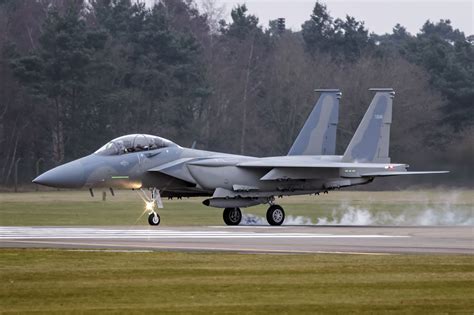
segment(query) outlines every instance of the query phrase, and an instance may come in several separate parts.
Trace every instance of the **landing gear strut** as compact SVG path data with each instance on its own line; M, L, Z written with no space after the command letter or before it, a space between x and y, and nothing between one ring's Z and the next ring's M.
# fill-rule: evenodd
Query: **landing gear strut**
M145 203L145 210L149 212L148 220L148 224L156 226L160 224L161 220L159 214L154 210L157 208L163 208L163 206L160 194L158 189L154 188L151 191L151 197L145 190L141 189L142 194L143 194L142 198Z
M237 208L225 208L223 213L223 217L224 221L227 225L237 225L241 222L242 216L242 214L240 208L236 207Z
M276 204L272 205L268 208L266 216L267 220L270 225L277 226L281 225L284 221L285 217L285 213L282 207Z

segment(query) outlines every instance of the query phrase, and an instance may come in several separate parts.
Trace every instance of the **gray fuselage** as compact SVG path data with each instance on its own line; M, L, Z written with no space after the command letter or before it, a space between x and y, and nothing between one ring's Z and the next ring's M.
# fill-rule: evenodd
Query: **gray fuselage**
M103 155L95 153L57 167L36 178L34 182L54 187L71 188L93 188L104 187L134 189L155 187L160 190L163 196L211 196L218 189L225 190L227 194L231 192L233 197L267 197L277 195L291 195L313 193L341 187L370 182L371 178L349 178L340 176L341 169L337 168L301 169L304 174L300 179L292 172L294 179L279 178L275 179L262 180L273 168L272 166L264 167L241 167L236 165L243 162L276 161L287 161L291 163L304 165L306 160L323 162L328 163L341 161L342 156L286 156L262 158L221 153L185 148L173 144L167 147L147 151L133 152L117 155Z

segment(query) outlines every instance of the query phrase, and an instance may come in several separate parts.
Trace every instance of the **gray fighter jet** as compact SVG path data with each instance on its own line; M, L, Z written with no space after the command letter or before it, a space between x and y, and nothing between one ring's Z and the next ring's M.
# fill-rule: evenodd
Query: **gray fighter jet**
M326 193L331 190L370 183L377 177L401 175L447 173L443 171L407 172L408 164L392 164L389 157L389 139L394 89L371 89L375 95L367 111L343 155L335 155L336 131L338 120L339 100L342 94L337 90L317 90L322 93L287 156L267 157L261 158L184 148L164 138L142 134L127 135L112 140L92 154L49 170L33 180L34 183L61 188L89 188L93 196L92 189L97 187L110 188L113 195L113 188L137 189L143 195L150 225L158 225L161 220L155 209L163 207L161 197L186 197L205 196L204 205L213 207L224 208L223 217L226 225L238 225L243 217L240 208L269 203L266 217L269 225L281 225L286 217L282 207L274 203L275 196L283 196Z

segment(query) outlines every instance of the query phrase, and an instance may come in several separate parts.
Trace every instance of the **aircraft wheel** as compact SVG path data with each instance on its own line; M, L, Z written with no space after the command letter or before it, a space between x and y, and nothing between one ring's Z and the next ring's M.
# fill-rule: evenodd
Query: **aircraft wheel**
M278 226L282 224L284 221L285 217L285 213L282 207L278 205L271 205L267 211L266 217L269 224L274 226Z
M240 208L236 207L237 208L225 208L223 214L223 218L226 225L237 225L241 222L242 216L242 214Z
M152 225L156 226L160 224L160 217L156 212L152 212L148 217L148 221L150 225Z

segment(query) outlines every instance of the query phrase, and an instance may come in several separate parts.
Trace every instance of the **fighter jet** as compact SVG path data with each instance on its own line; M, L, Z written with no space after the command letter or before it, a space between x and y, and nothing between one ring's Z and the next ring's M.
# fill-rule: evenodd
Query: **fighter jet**
M34 183L61 188L89 188L92 194L93 188L116 188L134 189L140 193L145 203L145 209L149 212L148 221L150 225L158 225L161 221L157 209L164 207L160 197L208 197L203 202L205 206L224 208L223 218L226 225L238 225L242 218L241 208L262 204L269 204L266 216L269 225L281 225L285 218L284 208L275 203L275 197L325 193L332 190L371 183L376 177L448 173L444 171L409 172L407 164L391 163L389 155L389 138L392 119L392 104L395 93L391 88L369 89L375 93L367 111L343 155L335 155L336 131L338 120L339 101L341 94L338 89L320 90L321 95L287 155L264 158L215 152L186 148L161 137L143 134L126 135L112 140L92 154L52 169L34 179Z

